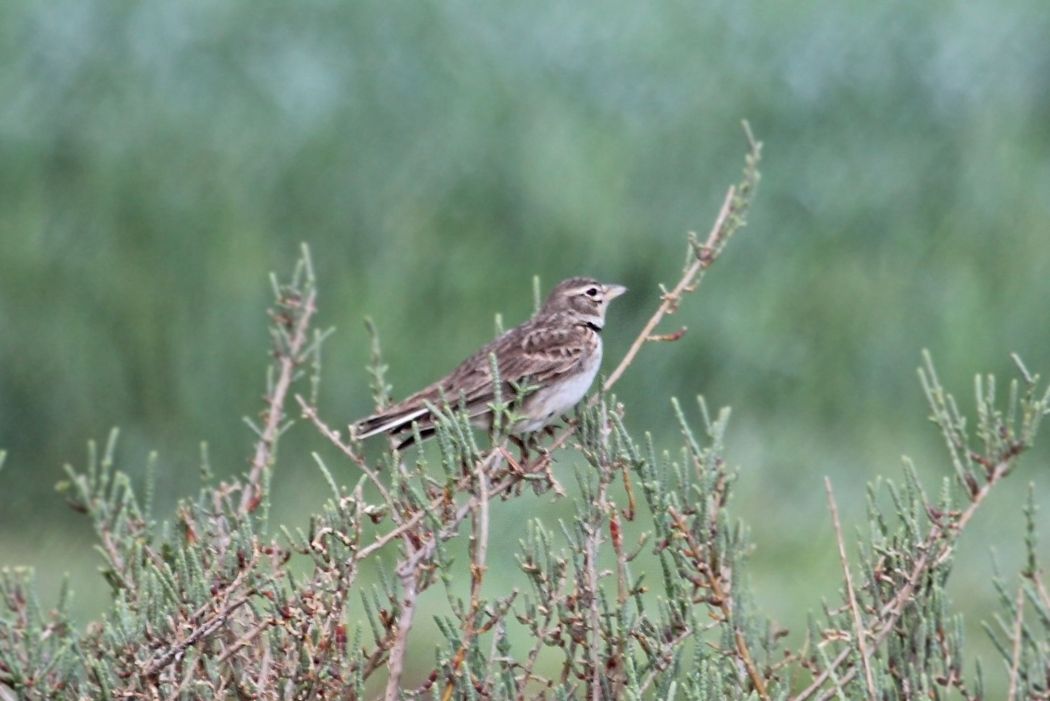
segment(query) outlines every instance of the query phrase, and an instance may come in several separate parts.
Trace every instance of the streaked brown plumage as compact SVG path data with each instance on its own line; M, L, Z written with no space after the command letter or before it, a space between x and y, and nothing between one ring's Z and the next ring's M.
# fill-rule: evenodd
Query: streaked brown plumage
M490 356L495 355L501 381L501 391L504 401L511 402L519 393L518 387L532 387L515 411L521 418L511 428L511 433L527 433L539 430L570 409L581 399L592 383L601 361L602 347L600 332L604 325L607 302L627 290L620 285L604 285L590 278L576 277L563 281L554 288L537 314L522 324L509 330L467 358L447 376L379 413L365 418L351 425L352 436L359 439L386 433L404 437L402 446L412 442L412 424L416 423L423 439L435 433L434 420L426 404L440 408L445 401L457 408L463 406L475 425L489 428L494 395Z

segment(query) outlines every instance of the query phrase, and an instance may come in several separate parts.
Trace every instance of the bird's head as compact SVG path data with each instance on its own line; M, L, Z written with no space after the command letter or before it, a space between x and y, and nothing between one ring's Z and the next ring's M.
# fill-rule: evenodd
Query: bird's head
M627 291L626 287L616 284L604 284L588 277L574 277L561 282L552 290L540 311L541 314L566 313L576 316L583 322L600 330L604 325L607 303Z

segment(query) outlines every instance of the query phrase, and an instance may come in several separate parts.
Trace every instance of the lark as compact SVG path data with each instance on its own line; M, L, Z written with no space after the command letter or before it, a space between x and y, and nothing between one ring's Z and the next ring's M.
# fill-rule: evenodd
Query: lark
M513 423L508 427L509 433L519 439L546 427L574 407L585 395L597 374L602 358L601 332L604 327L608 303L626 291L623 285L603 284L588 277L575 277L563 281L554 288L538 312L530 319L506 332L471 355L446 376L396 404L350 425L351 433L357 440L388 433L400 439L399 449L411 445L414 440L413 424L417 426L420 437L426 439L435 433L437 419L431 410L447 404L465 410L473 425L491 431L496 388L492 375L492 356L498 369L500 393L503 401L512 404Z

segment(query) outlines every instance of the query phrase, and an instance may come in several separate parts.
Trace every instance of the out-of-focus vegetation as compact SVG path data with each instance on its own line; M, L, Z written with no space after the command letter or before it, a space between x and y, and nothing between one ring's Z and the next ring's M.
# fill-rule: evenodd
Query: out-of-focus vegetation
M375 316L399 396L440 375L492 334L494 313L513 324L530 313L532 274L549 283L582 272L630 286L612 313L605 343L616 357L677 269L687 229L706 227L738 167L743 116L766 144L764 179L750 225L675 320L690 329L678 344L645 348L650 358L620 384L632 430L674 431L668 393L735 407L728 455L743 466L737 507L754 528L753 576L759 596L797 632L818 580L839 575L819 477L832 475L848 531L861 520L863 481L895 470L902 451L914 455L921 475L941 475L942 454L914 376L921 346L933 350L947 384L959 386L979 367L1010 374L1009 351L1018 351L1032 369L1050 370L1050 43L1050 15L1040 2L903 3L568 3L196 2L69 0L0 4L0 446L10 453L0 479L0 563L34 564L46 580L70 569L79 582L77 604L91 612L104 585L85 578L98 564L81 524L51 491L64 461L80 460L85 438L122 426L121 461L133 474L151 448L160 451L158 512L197 484L198 440L209 442L212 465L221 475L243 470L251 437L239 416L255 411L265 357L265 272L287 260L301 239L312 243L323 297L321 320L340 329L326 346L325 415L353 418L369 410L362 315ZM1026 479L1044 496L1050 486L1043 447L987 506L959 554L953 593L975 625L992 600L988 546L1017 541ZM315 437L295 430L282 445L283 464L275 476L275 522L291 522L320 503L324 485L301 448ZM508 519L561 507L535 500L507 506ZM1004 561L1021 555L1005 544Z

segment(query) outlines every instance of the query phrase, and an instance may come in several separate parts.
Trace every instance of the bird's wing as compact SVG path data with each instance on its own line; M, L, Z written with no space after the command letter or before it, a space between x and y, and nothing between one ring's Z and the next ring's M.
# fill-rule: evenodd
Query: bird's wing
M515 346L505 353L496 354L501 379L505 385L519 386L526 382L530 385L545 386L576 370L581 362L595 347L594 332L585 327L567 323L561 324L548 323L536 326L523 335ZM479 390L486 386L492 391L492 378L487 375Z
M495 356L501 382L500 390L504 401L510 402L529 386L544 386L573 371L597 343L592 330L555 317L535 319L513 329L486 345L464 361L446 377L423 389L383 412L360 421L355 426L356 437L363 438L380 433L407 430L415 420L424 428L433 423L427 404L439 406L446 401L454 407L462 406L471 418L485 414L496 397L491 370L491 356Z

